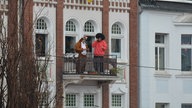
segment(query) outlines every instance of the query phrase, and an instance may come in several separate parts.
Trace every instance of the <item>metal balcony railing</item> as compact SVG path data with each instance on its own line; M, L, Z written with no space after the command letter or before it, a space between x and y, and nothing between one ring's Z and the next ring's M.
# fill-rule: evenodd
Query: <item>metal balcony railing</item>
M101 75L116 76L116 71L114 71L117 67L117 59L116 55L106 55L102 57L104 58L93 58L95 57L91 54L87 55L87 57L85 58L80 58L79 59L78 54L73 53L69 53L64 55L64 64L63 71L65 76L65 74L67 75L71 74L72 75L94 75Z

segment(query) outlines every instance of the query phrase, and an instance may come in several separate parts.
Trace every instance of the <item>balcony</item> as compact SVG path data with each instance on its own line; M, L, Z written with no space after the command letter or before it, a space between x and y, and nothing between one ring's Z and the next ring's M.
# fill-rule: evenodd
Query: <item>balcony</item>
M78 55L73 53L69 53L64 55L64 60L63 75L63 79L66 80L74 80L78 81L89 80L93 80L102 82L103 81L110 81L110 82L114 81L118 79L116 71L114 71L117 67L117 57L114 55L106 55L102 58L94 58L94 56L92 54L88 54L86 58L78 58Z

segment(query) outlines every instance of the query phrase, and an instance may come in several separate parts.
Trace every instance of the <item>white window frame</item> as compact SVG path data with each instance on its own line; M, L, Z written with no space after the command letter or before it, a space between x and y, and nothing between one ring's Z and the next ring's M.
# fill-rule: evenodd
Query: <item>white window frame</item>
M83 96L83 107L86 108L94 108L96 104L96 95L93 93L85 93ZM93 102L93 106L85 106L85 95L93 95L93 100L94 98Z
M36 34L41 34L45 35L45 56L36 56L42 58L43 59L48 53L52 53L47 51L49 51L49 37L50 39L48 31L48 25L46 20L44 20L46 19L42 17L42 18L37 19L35 27L36 28L35 31L35 35L33 36L35 36L34 40L35 38L34 42L36 45ZM39 26L41 27L38 27Z
M93 33L95 32L95 28L93 23L90 21L86 21L88 22L85 22L83 30L84 32Z
M166 71L167 64L168 60L167 62L168 49L168 45L167 47L168 41L168 34L166 33L155 33L155 51L154 49L155 53L154 52L155 56L155 71L162 72ZM162 69L160 69L160 59L159 61L160 56L159 58L160 48L163 48L164 50L164 68ZM163 39L164 43L156 43L156 35L159 35L164 37L164 41ZM157 52L158 56L157 54L158 57L158 61L156 58L156 47L158 49ZM156 65L156 60L157 62L157 68Z
M170 108L169 103L155 103L155 108L169 108L169 106Z
M65 100L65 107L68 108L78 108L78 104L77 99L78 101L78 95L74 93L68 93L64 96L67 98L67 95L75 95L75 106L67 106L67 102L66 104L67 100L66 98Z
M187 73L192 72L192 59L191 62L191 70L187 71L183 71L182 68L182 49L190 49L191 51L191 60L192 58L192 34L181 34L181 70L183 73ZM190 39L191 43L189 44L182 44L182 37L185 36L190 36L191 37L191 41Z
M74 40L76 43L77 39L77 34L78 36L77 31L77 23L73 20L68 20L65 25L65 33L66 31L64 38L64 43L66 41L66 37L71 37L76 39ZM64 44L64 54L66 51L66 47ZM68 30L67 28L68 25Z
M123 51L122 53L123 49L122 51L123 39L124 37L122 33L122 29L120 25L116 23L114 23L111 28L111 47L113 43L112 44L112 39L119 39L120 41L120 52L112 52L112 49L110 48L112 56L113 55L117 55L117 58L121 59L122 57L123 59L122 55ZM113 31L114 30L116 31Z
M124 108L124 94L116 93L112 93L111 96L111 108ZM115 95L120 96L121 100L120 102L120 106L113 106L113 95Z
M182 103L181 106L181 108L192 108L192 103ZM186 105L187 105L187 107L183 106Z

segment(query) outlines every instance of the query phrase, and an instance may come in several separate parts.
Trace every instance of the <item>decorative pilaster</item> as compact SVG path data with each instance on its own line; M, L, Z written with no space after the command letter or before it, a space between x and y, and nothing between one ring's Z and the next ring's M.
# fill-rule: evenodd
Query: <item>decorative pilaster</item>
M64 31L63 26L63 9L64 5L63 0L57 0L56 13L56 108L63 108L63 89L64 91L63 83L63 79L62 75L63 76L62 72L63 70L62 71L63 63L63 57L62 59L63 53L63 29Z
M129 20L130 28L129 26L130 30L129 29L130 33L129 35L130 37L129 40L130 38L129 45L130 59L129 63L130 61L130 108L138 108L139 104L138 89L138 81L139 83L138 74L138 0L130 0L130 22Z

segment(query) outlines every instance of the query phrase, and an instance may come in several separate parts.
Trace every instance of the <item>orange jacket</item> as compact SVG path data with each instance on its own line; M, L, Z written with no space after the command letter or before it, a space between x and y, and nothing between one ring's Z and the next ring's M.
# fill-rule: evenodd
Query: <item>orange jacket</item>
M105 52L107 48L107 43L103 40L99 42L98 41L94 41L92 44L92 46L94 49L94 56L104 56L105 54Z

